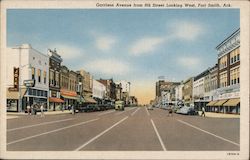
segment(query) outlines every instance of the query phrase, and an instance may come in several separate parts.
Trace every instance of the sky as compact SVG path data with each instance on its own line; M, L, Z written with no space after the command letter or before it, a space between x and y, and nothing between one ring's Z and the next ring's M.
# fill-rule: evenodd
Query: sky
M217 63L217 52L215 47L240 27L239 9L9 9L7 12L7 46L12 47L25 43L29 43L35 49L47 55L47 48L56 49L63 59L63 64L72 70L78 70L83 69L91 73L95 79L104 78L113 78L114 81L126 80L131 82L131 94L137 97L140 103L145 104L155 97L155 84L158 80L159 76L164 76L166 81L180 81L185 80L191 76L195 76Z

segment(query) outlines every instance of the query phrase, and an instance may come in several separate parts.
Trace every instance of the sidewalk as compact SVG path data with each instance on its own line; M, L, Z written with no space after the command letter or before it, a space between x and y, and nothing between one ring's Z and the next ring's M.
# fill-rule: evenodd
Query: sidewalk
M240 115L236 114L227 114L219 113L209 112L205 112L205 116L207 117L218 118L240 118ZM199 115L201 115L201 113L203 112L199 111Z
M67 114L72 113L71 109L69 112L69 110L65 110L63 111L48 111L43 113L46 115L52 115L63 114ZM7 112L7 116L20 116L29 115L27 113L21 112ZM37 112L37 115L40 115L41 113L42 112Z

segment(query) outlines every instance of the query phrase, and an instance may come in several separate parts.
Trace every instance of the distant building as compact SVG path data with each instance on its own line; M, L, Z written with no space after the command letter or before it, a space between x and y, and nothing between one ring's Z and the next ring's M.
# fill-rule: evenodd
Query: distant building
M93 94L93 76L88 72L82 69L76 72L81 75L83 78L83 91L84 103L98 103L92 98Z
M210 69L207 69L198 75L194 77L193 82L193 93L194 105L195 109L201 110L201 108L206 106L207 103L209 103L209 99L205 99L205 90L208 90L207 85L209 82L210 76Z
M106 92L106 88L105 85L104 85L98 81L94 79L93 80L93 92L92 90L93 94L93 98L95 98L99 103L100 104L101 104L105 97Z
M115 94L116 92L116 100L121 100L122 98L122 87L121 83L116 83Z
M6 90L7 102L7 111L12 111L21 112L26 110L28 105L39 104L43 104L46 109L48 105L49 79L49 56L45 55L38 51L32 48L32 46L28 44L24 44L16 48L7 48L6 53L7 66L6 67L6 80L7 86ZM21 103L19 100L19 93L20 97Z
M182 81L179 86L178 84L175 88L175 91L176 105L180 104L178 105L183 104L183 98L184 100L183 95L183 89L184 85Z
M121 84L122 92L121 96L123 101L125 101L125 104L129 104L130 102L129 98L130 96L130 91L131 83L125 80L122 80L117 82L119 84Z
M115 90L116 85L113 80L114 79L99 79L101 80L96 80L103 84L106 88L106 93L105 98L107 101L111 101L114 102L116 98L116 88Z
M160 81L156 82L156 99L157 103L163 105L163 106L167 106L168 104L172 104L176 103L175 88L176 86L180 85L180 82L171 82L162 80L158 80Z

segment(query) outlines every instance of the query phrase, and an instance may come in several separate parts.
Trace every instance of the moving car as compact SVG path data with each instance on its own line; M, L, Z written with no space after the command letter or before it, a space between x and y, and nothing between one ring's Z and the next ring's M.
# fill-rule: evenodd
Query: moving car
M115 110L124 110L124 101L115 101Z
M176 113L186 115L198 115L198 113L195 109L194 111L194 108L185 106L176 111Z
M147 110L153 110L153 106L152 105L148 105L147 108Z

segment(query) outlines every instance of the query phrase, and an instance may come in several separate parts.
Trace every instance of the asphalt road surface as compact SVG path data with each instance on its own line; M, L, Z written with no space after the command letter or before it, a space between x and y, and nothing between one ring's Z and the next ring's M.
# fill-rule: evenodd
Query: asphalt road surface
M132 107L130 108L125 108L125 111L119 111L109 110L100 112L80 113L73 115L69 114L51 115L45 115L45 117L35 116L21 116L18 118L7 120L7 150L10 151L198 151L240 151L239 136L239 119L211 118L195 116L190 116L174 114L173 116L168 116L168 111L156 108L153 110L148 110L144 107Z

